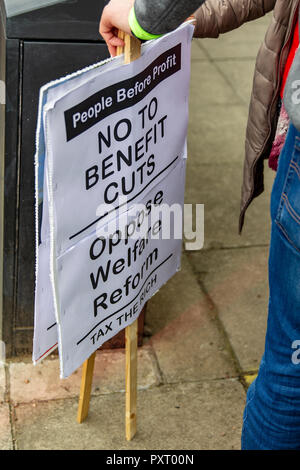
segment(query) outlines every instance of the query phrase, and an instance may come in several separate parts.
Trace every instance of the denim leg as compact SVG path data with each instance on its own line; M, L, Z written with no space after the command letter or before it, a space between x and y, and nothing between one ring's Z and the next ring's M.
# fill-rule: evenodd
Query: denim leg
M242 437L242 449L272 449L276 450L291 449L300 449L300 351L300 307L300 133L291 125L289 129L285 145L280 156L279 165L272 192L271 203L272 226L269 259L269 286L270 290L268 320L264 354L260 366L258 376L248 390L244 418Z

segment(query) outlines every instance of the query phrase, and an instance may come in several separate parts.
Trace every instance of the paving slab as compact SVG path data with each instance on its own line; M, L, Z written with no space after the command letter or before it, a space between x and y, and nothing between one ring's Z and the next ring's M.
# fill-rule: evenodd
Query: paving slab
M200 48L198 47L197 42L199 40L193 39L191 49L191 59L192 61L199 60L207 60L207 56L204 51Z
M168 282L165 286L164 286L148 301L145 321L146 327L150 337L153 337L160 332L179 317L182 313L190 308L197 303L205 300L205 296L195 277L189 260L184 252L181 259L181 268Z
M237 29L222 35L217 39L198 39L198 44L206 53L211 59L238 58L252 57L255 58L259 48L264 38L267 28L270 23L272 13L269 13L268 15L246 24Z
M193 61L191 70L190 113L188 135L188 153L185 203L205 204L205 248L232 247L268 244L270 235L269 204L271 190L275 175L265 161L265 192L256 199L247 210L246 221L242 238L238 233L238 221L240 209L241 188L243 177L244 147L249 101L251 90L256 52L260 41L270 20L269 16L252 22L233 32L223 35L218 39L208 39L208 44L215 44L216 49L210 49L210 56L207 49L202 47L203 40L195 40L196 45L210 58L210 62L204 61ZM249 52L256 43L253 57ZM223 51L221 56L216 55L217 50Z
M0 363L0 403L2 403L5 399L6 381L5 367L4 365Z
M196 204L204 204L205 235L204 248L208 249L226 247L238 247L256 245L268 245L270 238L270 224L269 207L271 190L274 179L275 172L267 168L267 162L265 166L265 192L254 200L248 209L242 236L238 232L238 222L240 210L240 199L242 179L242 164L208 165L198 163L191 153L187 166L187 171L185 197L185 203Z
M13 448L13 443L11 434L11 430L9 412L9 405L7 404L0 404L0 450L12 450Z
M188 130L188 158L187 162L188 170L199 172L199 165L202 164L220 165L217 171L224 172L224 165L234 163L240 166L244 159L245 151L245 145L244 145L248 113L248 109L243 105L230 105L226 104L211 106L202 106L190 95L190 116Z
M255 65L255 61L252 59L248 60L226 60L217 62L217 67L227 79L231 84L235 91L241 99L245 104L248 112L251 95ZM230 121L231 119L227 120Z
M92 398L89 416L81 426L76 423L76 413L77 403L73 400L54 401L37 403L35 407L29 404L21 405L15 409L17 449L81 449L134 450L151 449L155 450L208 449L239 449L242 417L245 400L245 395L242 385L236 380L228 380L203 383L193 383L159 387L138 393L138 430L134 439L128 443L125 439L124 430L124 395L113 394Z
M217 69L213 63L206 61L193 61L191 65L190 96L191 101L192 100L194 107L203 107L228 104L226 105L232 105L241 104L241 100L235 92L231 85ZM189 115L193 120L193 114Z
M153 332L150 342L156 354L158 362L164 378L168 383L175 382L212 379L237 375L236 369L222 332L218 330L218 322L212 311L212 305L201 291L189 264L184 261L181 271L174 276L148 303L147 318L147 324Z
M60 379L59 374L59 362L56 357L55 359L47 359L36 366L31 363L18 362L10 364L10 395L13 403L24 403L28 402L78 397L80 388L81 376L81 368L73 374L68 379ZM124 391L125 387L125 350L111 350L109 351L98 351L96 358L93 379L92 394L101 394ZM153 354L149 345L138 349L138 383L139 389L144 389L156 385L160 383L159 375Z
M268 248L252 248L228 250L217 250L189 253L190 258L201 281L218 310L218 314L223 324L229 339L243 370L248 371L257 370L263 353L266 329L268 302Z

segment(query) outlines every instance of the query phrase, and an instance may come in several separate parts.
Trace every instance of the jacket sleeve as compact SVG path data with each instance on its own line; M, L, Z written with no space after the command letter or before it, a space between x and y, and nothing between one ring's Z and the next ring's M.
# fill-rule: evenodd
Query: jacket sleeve
M263 16L274 8L276 0L207 0L195 13L197 23L195 28L194 37L203 38L216 38L221 34L237 28L243 24Z
M197 8L206 0L135 0L134 6L135 16L140 27L145 31L154 35L165 34L175 29L191 15L197 10Z

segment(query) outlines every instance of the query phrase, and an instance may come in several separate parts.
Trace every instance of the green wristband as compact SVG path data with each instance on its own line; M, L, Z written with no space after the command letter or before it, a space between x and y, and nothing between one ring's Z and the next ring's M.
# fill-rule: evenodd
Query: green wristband
M155 39L160 37L163 35L156 35L149 33L142 29L138 22L135 14L134 7L132 7L130 11L128 19L130 28L133 34L138 38L142 40L146 40Z

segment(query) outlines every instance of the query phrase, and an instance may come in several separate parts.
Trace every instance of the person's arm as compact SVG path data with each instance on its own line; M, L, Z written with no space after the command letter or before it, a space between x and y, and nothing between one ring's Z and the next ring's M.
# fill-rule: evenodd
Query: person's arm
M123 46L124 42L118 38L118 30L121 30L128 34L132 34L140 39L145 40L152 39L175 29L201 5L206 0L111 0L105 8L104 8L100 22L99 31L107 44L110 54L115 57L117 46Z
M132 34L143 40L152 39L173 30L194 12L196 19L196 26L194 36L200 38L217 37L221 34L237 28L246 22L259 18L274 8L276 0L176 0L111 0L108 5L104 8L100 23L100 32L107 44L111 55L115 57L117 46L123 46L124 42L117 37L117 28L128 34Z
M263 16L274 8L276 0L208 0L193 14L196 18L196 23L194 37L201 38L216 38L221 34L228 32L239 27L243 24Z
M152 35L162 35L174 30L192 14L196 11L199 6L204 3L205 0L150 0L135 0L133 12L134 12L135 18L137 25L137 31L140 27L147 34ZM135 23L130 21L130 25L133 32L135 35Z

